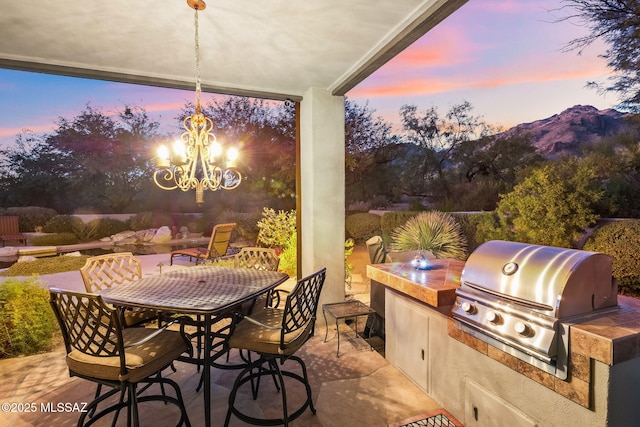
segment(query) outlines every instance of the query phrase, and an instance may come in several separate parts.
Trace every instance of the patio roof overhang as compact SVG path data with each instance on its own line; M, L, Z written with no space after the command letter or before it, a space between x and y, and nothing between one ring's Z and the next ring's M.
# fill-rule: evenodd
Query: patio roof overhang
M206 10L199 14L201 82L203 91L280 100L302 101L298 110L300 142L298 168L299 262L298 274L302 276L327 267L327 283L320 303L340 301L344 299L344 166L344 102L342 96L464 4L468 0L325 0L303 1L281 0L209 0ZM80 2L69 0L19 2L3 0L0 19L0 68L21 70L172 88L193 90L195 86L194 32L193 11L184 0L127 1L117 0Z
M206 9L199 14L202 91L267 98L299 100L310 87L323 88L333 95L343 95L461 6L468 0L326 0L304 1L276 0L209 0ZM193 10L182 0L143 1L133 2L122 0L82 2L68 0L20 2L4 0L0 17L0 67L13 69L174 88L193 89L195 83Z

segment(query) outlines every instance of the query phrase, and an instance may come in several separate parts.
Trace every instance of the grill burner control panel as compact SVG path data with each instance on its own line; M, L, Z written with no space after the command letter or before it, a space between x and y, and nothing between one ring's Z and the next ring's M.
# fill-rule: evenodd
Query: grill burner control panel
M556 341L557 323L555 319L541 316L525 310L527 316L522 316L523 307L516 310L507 305L501 306L500 301L483 301L482 298L464 295L458 292L458 297L452 309L453 318L463 322L472 328L488 335L497 340L506 341L517 349L548 363L556 354Z

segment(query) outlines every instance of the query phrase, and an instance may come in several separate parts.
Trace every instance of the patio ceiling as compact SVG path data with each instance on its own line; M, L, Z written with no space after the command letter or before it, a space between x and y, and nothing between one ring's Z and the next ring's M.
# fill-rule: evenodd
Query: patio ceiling
M203 91L269 98L299 100L310 87L318 87L340 97L466 2L467 0L334 0L295 1L289 0L207 0L207 8L199 14L200 31L201 73ZM0 21L0 67L5 68L193 90L195 83L194 38L194 13L185 0L125 1L36 0L29 2L3 0Z

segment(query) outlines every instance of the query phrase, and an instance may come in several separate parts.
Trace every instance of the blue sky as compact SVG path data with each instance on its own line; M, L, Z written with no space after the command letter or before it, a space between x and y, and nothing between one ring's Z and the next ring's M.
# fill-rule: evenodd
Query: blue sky
M592 46L580 55L575 52L562 52L563 46L575 37L586 34L586 29L571 22L554 22L566 12L558 11L559 0L471 0L450 17L351 91L347 96L376 110L375 114L397 124L399 120L398 111L403 104L416 104L421 110L435 106L443 115L452 105L468 100L474 107L474 114L482 116L489 123L507 128L517 124L545 118L578 104L589 105L602 109L615 107L617 100L611 93L605 96L585 87L588 80L605 81L609 74L604 61L597 56L606 49L603 45ZM195 100L193 91L174 90L23 72L0 69L0 144L12 143L22 130L49 132L55 128L58 117L72 118L79 114L87 104L107 114L121 110L124 105L144 107L151 117L162 122L164 132L180 132L179 124L175 119L184 103ZM212 95L203 94L203 103Z

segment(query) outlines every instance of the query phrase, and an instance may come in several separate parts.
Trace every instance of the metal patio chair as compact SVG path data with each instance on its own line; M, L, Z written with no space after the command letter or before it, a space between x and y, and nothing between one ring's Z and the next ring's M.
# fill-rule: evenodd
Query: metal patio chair
M90 257L80 271L87 292L92 293L98 293L114 286L119 286L141 278L142 278L142 272L140 260L134 256L131 252L123 252L121 253L113 253ZM158 313L152 310L138 309L128 309L124 311L124 327L136 326L156 320L158 320Z
M122 328L121 317L116 309L106 304L99 295L67 291L56 289L50 289L50 302L62 332L66 350L66 359L70 375L80 377L111 388L108 392L96 396L79 418L78 426L90 425L102 417L115 412L113 423L114 426L121 409L127 408L127 426L139 426L138 402L159 401L176 405L181 413L177 426L190 425L178 384L169 379L161 377L158 373L167 367L183 353L191 353L191 344L183 332L167 330L168 324L161 329L139 328ZM160 395L139 395L138 384L149 385L153 384L168 385L174 389L176 397L167 396L164 392ZM119 393L118 401L98 411L98 404Z
M323 268L314 274L300 280L286 298L284 309L266 307L248 316L243 316L232 332L228 342L228 347L258 353L259 358L252 362L250 360L235 380L229 399L229 406L224 426L229 425L232 414L245 422L261 425L272 425L283 424L287 426L289 422L298 417L308 408L315 414L305 362L294 354L313 336L319 299L326 275L326 269ZM235 406L235 398L240 388L248 382L252 385L253 399L257 398L260 380L263 375L272 376L276 382L276 386L280 392L282 401L283 417L279 419L260 419L247 415ZM306 400L301 406L290 412L287 406L287 395L285 387L284 377L291 378L303 384L306 391ZM300 365L301 374L279 368L288 360L296 361Z

